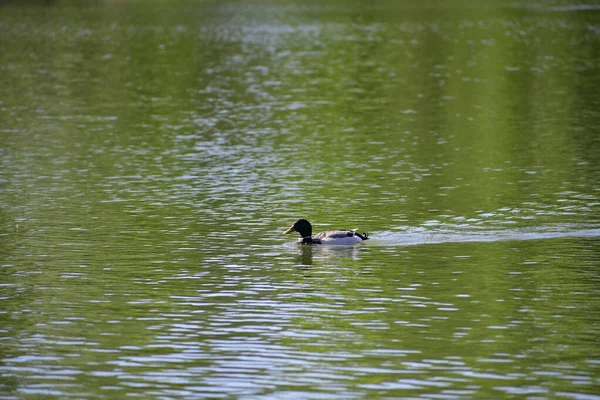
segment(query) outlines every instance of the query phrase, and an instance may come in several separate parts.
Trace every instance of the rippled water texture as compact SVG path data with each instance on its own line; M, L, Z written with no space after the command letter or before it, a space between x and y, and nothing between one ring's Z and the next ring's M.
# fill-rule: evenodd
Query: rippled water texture
M567 1L521 2L281 1L31 1L0 1L0 399L200 398L355 399L425 398L430 399L600 399L600 6ZM283 231L301 216L313 222L315 230L358 228L372 236L364 245L333 247L298 246Z

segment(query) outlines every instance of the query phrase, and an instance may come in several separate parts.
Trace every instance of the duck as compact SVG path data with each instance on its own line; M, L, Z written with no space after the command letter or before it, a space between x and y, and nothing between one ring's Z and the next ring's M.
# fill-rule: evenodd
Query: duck
M282 234L288 234L292 232L298 232L302 238L298 240L298 244L319 245L325 244L330 245L352 245L363 242L369 239L369 235L366 233L359 233L355 231L358 229L348 230L334 230L317 233L313 238L312 231L312 225L307 219L298 219Z

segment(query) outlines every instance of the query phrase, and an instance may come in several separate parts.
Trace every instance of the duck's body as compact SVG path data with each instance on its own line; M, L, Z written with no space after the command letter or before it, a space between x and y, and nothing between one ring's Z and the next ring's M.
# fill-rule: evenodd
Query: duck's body
M336 245L353 245L369 239L368 234L364 233L357 233L356 229L352 230L339 230L320 232L313 236L312 233L312 225L306 219L299 219L288 229L284 233L285 235L294 231L299 233L301 237L298 242L300 244L321 245L319 244Z

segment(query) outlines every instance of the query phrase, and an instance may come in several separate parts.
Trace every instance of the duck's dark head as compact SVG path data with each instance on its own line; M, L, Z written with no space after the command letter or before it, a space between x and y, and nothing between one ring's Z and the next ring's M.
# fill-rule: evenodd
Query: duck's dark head
M299 220L295 221L293 225L284 232L284 234L288 234L294 231L299 233L301 237L305 238L307 237L311 237L312 235L312 227L309 221L308 221L304 219L297 219Z

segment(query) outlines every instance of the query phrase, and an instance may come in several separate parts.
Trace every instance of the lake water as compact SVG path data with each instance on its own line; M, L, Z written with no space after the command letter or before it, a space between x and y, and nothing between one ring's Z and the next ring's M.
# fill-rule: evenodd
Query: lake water
M0 10L0 399L364 399L423 398L600 399L600 7L594 2L548 1L511 3L363 1L128 1L3 1ZM370 233L371 241L354 247L297 247L294 237L281 234L296 218L312 220L315 229L356 228Z

